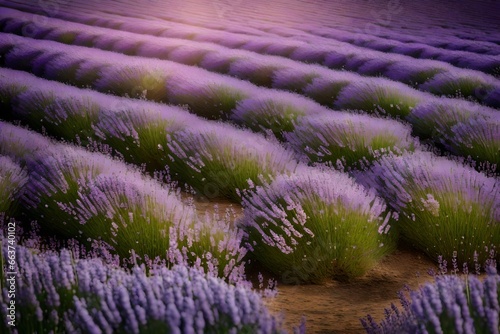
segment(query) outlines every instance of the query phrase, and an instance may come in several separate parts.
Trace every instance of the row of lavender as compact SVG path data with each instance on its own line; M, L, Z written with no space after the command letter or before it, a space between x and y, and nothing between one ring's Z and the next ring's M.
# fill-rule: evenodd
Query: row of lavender
M481 54L493 56L500 55L500 48L493 34L480 36L474 35L463 37L457 36L464 31L456 29L451 31L451 30L435 27L418 31L411 29L392 29L385 27L379 27L378 34L372 34L368 31L361 32L347 27L332 27L306 26L302 25L302 30L312 34L324 37L347 42L353 44L386 52L386 51L405 54L415 57L415 55L402 49L402 44L406 44L409 49L420 46L422 49L431 50L439 49L443 52L454 51L463 51L462 55L472 56L474 54ZM480 37L486 37L484 41ZM446 38L442 38L443 34Z
M417 60L383 53L369 52L344 45L329 45L328 41L318 41L312 45L298 41L283 43L282 39L275 40L268 38L244 36L233 37L229 46L244 49L239 51L234 51L226 48L225 39L214 41L217 45L184 40L147 36L115 30L110 35L110 30L54 19L44 19L42 24L41 16L35 16L27 20L24 13L7 9L3 16L2 31L40 39L47 39L72 44L87 46L129 54L165 59L190 65L196 65L209 70L227 74L251 81L256 84L282 89L295 90L313 98L320 96L313 87L305 89L314 79L324 82L333 77L339 77L346 81L367 81L363 77L327 70L321 67L297 63L296 61L317 63L332 68L355 71L365 76L384 76L390 79L413 85L419 89L436 95L457 96L473 98L491 106L500 107L498 97L500 84L498 80L475 71L461 70L438 61L428 60ZM326 101L322 100L317 101L330 105L335 102L335 97ZM286 86L292 78L296 80L291 87ZM260 55L255 53L274 54L282 57ZM290 58L297 61L282 58Z
M484 72L497 77L500 76L500 58L498 54L498 45L492 43L476 41L472 44L462 40L457 42L457 46L466 43L463 47L470 50L450 50L432 46L422 43L413 42L415 43L402 42L396 39L387 39L361 33L351 32L326 28L319 28L315 27L311 28L305 28L303 29L312 35L306 35L304 31L298 30L291 32L287 30L285 36L295 38L306 41L307 40L322 41L322 44L337 45L345 45L342 43L349 43L354 44L349 47L345 46L346 50L363 50L372 58L377 55L385 54L385 58L391 59L405 59L409 57L414 59L405 61L409 62L413 62L425 64L424 59L428 59L428 65L433 64L446 63L452 65L450 68L457 68L471 69ZM453 37L449 43L444 40L440 40L442 44L449 44L453 45ZM493 54L488 54L491 52L496 52Z
M324 136L304 137L301 133L301 123L307 128L308 115L332 113L317 124L327 121L330 128L339 128L338 124L331 125L336 119L345 133L345 119L350 123L359 123L353 131L359 133L371 128L362 124L375 121L371 118L336 112L323 108L307 99L283 92L261 89L244 82L183 65L158 60L130 57L114 53L44 41L38 41L3 33L5 40L2 47L6 65L13 68L29 70L40 76L81 85L88 85L100 91L129 96L140 97L182 105L187 104L193 112L211 119L229 119L257 131L272 131L277 137L293 143L299 141L302 145L300 149L307 154L306 148L316 151L330 152L324 160L335 163L339 156L330 148L353 145L342 141L343 136L327 137L325 142ZM420 96L403 85L397 88L345 81L336 77L334 82L316 81L312 83L325 98L333 90L340 91L339 100L344 108L385 111L396 116L403 115L413 126L414 133L457 155L470 156L476 161L498 164L499 158L498 146L499 114L495 111L468 102L450 99L440 99L423 102L424 96ZM371 134L367 143L361 145L365 149L371 145L375 149L390 147L409 148L407 128L387 120L379 120L380 126ZM384 127L396 129L393 135L385 133ZM379 136L383 137L382 144L374 144ZM200 78L195 82L188 79L193 77ZM327 130L330 135L335 135L335 131Z
M290 152L256 134L199 119L182 110L141 101L128 100L48 82L22 72L3 70L2 99L6 112L3 118L20 119L38 130L79 143L94 142L110 145L128 161L144 165L151 171L163 171L168 168L172 176L208 197L224 196L239 202L243 199L246 210L245 226L249 227L250 247L257 245L255 253L264 252L256 258L280 274L291 268L300 272L306 270L298 280L316 280L315 276L324 277L331 275L331 261L316 261L312 265L304 265L304 258L293 255L301 252L312 260L319 254L333 256L339 267L351 263L356 269L343 269L347 276L355 276L363 272L352 258L371 262L392 247L390 240L400 234L432 257L459 251L460 260L471 262L475 251L484 259L483 246L496 245L500 242L500 204L497 181L451 160L440 158L428 152L405 153L400 157L393 154L378 156L370 170L354 172L359 182L377 191L399 215L392 214L394 231L388 239L385 235L391 216L382 203L362 189L345 175L309 167L301 167ZM354 254L361 251L364 256L337 258L344 251ZM324 220L329 215L340 215L338 221ZM336 206L338 198L344 198L341 209ZM343 154L356 149L347 145ZM331 212L326 212L323 206L330 207ZM347 189L339 188L339 184L345 185ZM283 199L283 193L292 194ZM342 219L350 222L344 226Z
M34 254L32 250L18 246L16 256L22 294L18 297L19 319L18 333L52 330L59 332L111 333L119 331L130 333L155 333L159 331L171 333L227 333L235 330L241 333L283 333L279 320L270 315L257 294L242 287L231 286L218 279L206 276L198 271L181 266L176 266L169 270L158 266L147 277L138 266L130 273L108 265L97 259L74 259L71 253L65 250L58 253ZM487 278L483 281L471 276L465 281L457 277L438 277L435 283L428 283L418 291L412 292L409 299L401 294L403 312L394 306L386 311L386 319L378 325L370 315L361 321L368 334L388 333L442 332L467 333L498 333L500 329L500 277L493 268L489 266ZM6 240L2 239L4 261L7 261ZM4 290L0 297L0 303L4 304L8 300ZM8 319L9 311L6 306L1 312ZM2 323L1 327L6 334L10 330ZM299 332L306 332L303 325Z
M7 238L0 237L0 263L11 261L15 256L15 265L17 269L15 311L11 311L8 287L3 285L6 278L0 269L1 286L0 299L2 320L0 326L1 333L90 333L94 334L103 333L173 333L285 333L281 321L269 312L260 295L247 287L230 285L222 280L185 265L176 265L169 269L163 266L155 266L146 273L143 267L135 266L130 272L109 264L97 258L80 259L68 250L43 252L17 245L14 256L9 250ZM11 321L15 326L6 325ZM303 328L297 332L305 333Z
M139 171L102 154L94 153L68 145L58 144L30 131L5 123L0 123L0 139L2 196L1 205L3 214L20 218L25 222L36 221L41 235L54 236L61 241L73 239L85 247L100 248L121 264L132 263L149 263L157 259L167 264L187 264L204 268L209 272L233 282L239 281L244 274L244 258L246 251L241 245L242 232L230 227L229 222L215 220L211 217L198 217L194 208L183 203L173 190L161 186L159 182L141 175Z

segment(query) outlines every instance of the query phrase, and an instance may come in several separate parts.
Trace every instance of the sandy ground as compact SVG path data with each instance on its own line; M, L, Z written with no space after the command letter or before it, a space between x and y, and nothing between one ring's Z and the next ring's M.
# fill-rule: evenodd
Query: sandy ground
M397 294L406 284L415 289L421 284L432 280L428 273L429 268L436 269L436 265L424 255L405 247L401 247L397 251L383 259L378 265L364 276L347 282L340 282L332 280L320 285L290 285L278 284L278 295L274 298L270 298L266 300L268 307L277 314L284 313L286 327L291 333L294 326L298 326L303 315L306 317L306 325L307 333L365 333L359 319L369 314L378 322L384 318L384 308L390 307L391 303L400 306ZM195 200L194 205L200 214L208 212L213 215L215 203L219 215L223 216L226 210L230 210L233 219L241 215L244 211L239 205L222 200L217 203L199 200ZM264 277L268 277L264 271Z
M402 249L395 252L381 261L378 266L363 277L347 282L330 281L320 285L302 285L298 286L278 285L278 297L268 301L269 308L276 312L283 311L288 329L298 325L302 315L305 315L307 333L365 333L359 319L369 314L378 321L382 320L384 308L389 307L391 303L400 306L397 294L407 283L413 290L420 284L433 279L427 273L428 269L437 267L429 259L412 250Z

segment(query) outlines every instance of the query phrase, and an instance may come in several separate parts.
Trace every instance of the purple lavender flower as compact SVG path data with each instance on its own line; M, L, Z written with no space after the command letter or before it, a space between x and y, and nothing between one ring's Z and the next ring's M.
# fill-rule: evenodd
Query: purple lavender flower
M245 99L239 103L237 107L231 115L231 120L254 131L263 132L271 131L278 139L283 139L283 132L292 132L298 118L307 115L313 115L323 111L321 107L294 94L280 93L271 91L259 95L257 98L251 98Z
M16 257L18 271L16 297L18 314L17 331L22 332L29 332L41 326L46 330L70 332L107 333L122 331L137 333L160 330L174 333L199 332L235 332L284 333L281 322L270 313L264 305L261 296L244 285L230 285L219 279L203 273L196 269L178 266L168 269L163 267L152 270L147 276L143 268L135 267L130 272L108 266L98 259L72 259L68 251L63 249L60 253L37 253L18 245ZM5 287L0 295L3 315L8 300L4 297ZM40 310L38 317L32 317L32 310ZM0 327L7 332L6 323L2 321ZM2 238L2 246L7 245L6 240Z
M293 131L285 134L285 138L298 153L306 156L311 162L328 162L335 166L339 159L343 161L348 165L342 167L356 167L364 159L371 161L385 152L396 151L412 150L415 142L412 138L410 128L394 120L377 118L365 115L327 112L316 116L306 117L299 119ZM386 129L391 129L390 134Z
M373 265L375 261L391 249L391 236L380 235L378 231L386 205L380 199L369 193L344 173L322 171L304 166L291 175L280 175L271 183L260 186L246 192L243 197L244 213L241 223L249 234L248 245L258 260L270 270L283 276L285 282L292 276L301 281L316 282L332 276L343 278L361 275Z
M240 199L236 191L238 189L242 190L248 187L248 179L258 182L258 175L270 176L293 171L297 165L292 153L284 149L279 144L270 142L263 137L248 131L238 130L226 124L215 124L209 127L200 124L200 126L194 125L169 140L168 148L171 152L172 161L169 166L172 173L185 180L190 180L190 184L201 194L210 198L222 196L239 201ZM245 138L244 142L241 138Z
M402 234L415 246L434 258L441 254L451 254L457 250L459 262L467 262L472 265L474 251L481 252L483 244L500 244L500 198L498 190L499 184L497 180L480 173L455 161L436 156L428 152L419 151L398 156L392 155L384 156L377 160L369 172L359 177L359 181L368 186L373 186L392 208L400 213L398 225ZM487 255L483 254L482 263Z
M7 156L0 155L0 215L9 211L15 208L18 199L22 194L28 178L27 174L20 166Z
M375 334L390 333L425 333L429 332L440 333L498 333L500 324L499 319L500 309L498 301L500 297L500 277L494 267L488 267L486 279L482 280L473 275L469 275L466 280L457 276L438 276L435 282L426 284L418 290L410 292L410 301L402 294L401 302L404 308L402 312L395 307L391 310L386 309L386 318L379 323L370 320L369 316L361 321L367 333Z

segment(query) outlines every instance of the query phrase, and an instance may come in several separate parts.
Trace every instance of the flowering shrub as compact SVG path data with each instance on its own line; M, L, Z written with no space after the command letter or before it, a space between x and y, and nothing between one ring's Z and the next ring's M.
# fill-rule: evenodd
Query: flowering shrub
M323 76L313 79L311 83L303 88L303 93L304 95L325 106L329 107L333 107L341 91L352 82L353 78L349 73L341 73L329 76Z
M500 329L500 277L495 268L490 266L487 270L487 277L482 280L478 277L472 275L465 279L453 275L439 276L434 283L427 283L417 291L411 291L409 299L400 291L400 297L403 310L399 310L394 304L385 311L385 319L379 323L375 322L371 316L361 319L362 324L368 334L417 333L498 333Z
M12 110L13 99L14 100L22 93L27 90L27 86L17 83L10 83L10 84L6 82L7 77L1 74L0 75L0 83L1 81L0 89L0 109L2 110L1 119L10 119L13 117L9 114Z
M437 63L433 61L427 61L423 60L418 63L412 62L409 60L406 62L400 62L390 65L387 70L386 74L389 78L393 80L402 82L413 86L417 86L422 84L430 80L439 73L446 72L446 66L443 64Z
M280 174L274 181L243 192L244 217L241 222L248 234L248 247L257 261L261 263L270 271L281 276L284 283L318 282L330 277L344 279L362 275L393 248L393 234L387 235L389 214L384 218L385 204L381 199L369 193L345 174L337 172L325 172L303 166L290 176Z
M423 103L414 108L406 119L411 123L416 135L423 139L432 139L438 142L443 142L448 139L451 142L458 142L453 136L451 129L454 125L466 122L469 120L485 118L490 119L495 117L496 111L482 107L476 104L466 101L453 101L453 103L449 100L440 99L426 103Z
M343 168L357 167L362 169L364 164L368 164L381 154L391 151L400 152L404 150L412 150L415 142L412 138L410 128L396 121L371 117L366 115L362 115L343 113L334 113L330 112L310 117L301 118L293 131L285 134L286 141L298 152L307 156L308 160L314 162L327 162L336 167L341 162ZM390 133L386 130L390 128Z
M286 90L291 91L297 93L303 93L304 88L310 84L311 84L314 79L321 76L320 71L321 67L317 72L309 69L303 68L296 69L291 67L283 69L279 70L276 70L273 77L273 88Z
M239 124L259 132L265 132L270 130L277 138L283 139L283 132L288 132L293 131L297 118L307 115L312 115L317 113L322 109L314 103L310 103L299 97L291 94L283 95L273 94L273 91L266 94L260 94L259 97L247 99L240 102L231 117L232 120Z
M464 101L451 103L447 101L438 100L431 103L427 103L419 105L408 115L407 119L412 125L415 134L419 136L421 139L430 140L440 147L445 149L453 154L465 157L469 156L473 159L479 162L488 162L500 166L499 146L500 130L499 126L500 118L495 110L482 107L470 102Z
M244 80L247 80L259 86L272 87L274 74L275 72L283 67L278 59L271 58L271 60L264 61L263 59L248 59L238 60L232 63L229 70L228 74L232 75Z
M370 172L359 178L362 183L375 187L380 195L385 198L393 209L399 212L399 221L395 226L406 240L433 258L441 254L449 254L458 251L458 261L471 264L475 252L482 253L483 246L500 245L500 196L498 180L484 175L457 162L422 151L398 156L384 156L375 162ZM485 259L480 257L481 263Z
M473 159L480 162L489 162L496 165L496 171L500 173L500 116L495 119L489 120L485 119L471 120L470 121L455 125L451 130L454 133L455 145L451 145L447 146L451 152L464 156L469 156ZM450 139L448 142L452 142Z
M165 110L154 105L140 104L129 104L117 110L109 109L101 113L97 122L92 126L95 136L103 143L108 145L121 154L126 161L139 165L145 164L147 170L151 172L158 171L164 171L168 163L168 143L167 136L172 135L185 128L189 121L196 123L197 119L186 113L182 113L176 110Z
M376 79L372 79L373 83L364 82L357 84L352 84L345 88L341 91L335 104L336 107L344 109L354 109L390 115L394 117L398 116L403 117L409 114L416 105L422 101L424 95L404 85L395 83L384 85L376 85Z
M74 333L202 333L284 333L280 320L271 315L259 294L250 290L246 287L229 285L220 279L204 274L197 269L178 266L168 269L164 267L154 268L147 276L143 268L135 267L130 272L104 264L100 259L74 259L68 250L63 250L59 253L37 253L21 246L17 246L16 258L18 271L16 282L16 327L7 326L7 287L3 287L0 296L2 320L0 327L3 333L31 333L39 331L48 331ZM7 242L2 239L4 249L3 256L7 259Z
M190 185L201 194L209 198L214 198L222 196L238 202L240 198L236 191L238 189L247 189L247 179L256 180L261 173L267 179L269 176L293 172L297 165L292 153L286 150L278 144L273 143L258 135L248 131L238 130L226 124L215 124L210 127L193 125L169 139L168 147L171 153L171 161L169 167L173 177L183 180L188 180Z
M195 77L195 74L175 79L169 89L169 101L176 104L188 106L192 112L202 117L209 119L225 119L229 118L234 109L239 102L252 94L252 86L241 82L223 83L211 81L198 81L193 82L189 77Z
M38 131L44 130L53 135L68 140L73 140L78 137L84 139L93 137L92 126L98 119L100 107L92 98L75 96L74 91L68 86L65 92L63 85L56 96L53 90L37 89L31 89L26 91L17 98L17 103L14 109L16 113L15 117L27 123L34 129Z
M27 174L21 167L8 157L0 154L0 215L7 213L16 207L17 201L21 195L25 184L27 180Z
M421 85L422 89L424 89L438 95L456 97L466 97L479 98L480 100L484 99L479 92L488 92L494 89L497 81L493 79L489 80L484 79L480 74L475 77L471 76L461 76L455 73L442 73L436 75L433 79Z
M124 66L120 67L115 66L102 70L100 75L101 79L95 82L96 89L102 92L111 93L120 96L127 96L136 98L141 97L160 102L166 102L168 93L167 84L169 77L168 73L160 69L155 69L151 67L147 67L139 65Z

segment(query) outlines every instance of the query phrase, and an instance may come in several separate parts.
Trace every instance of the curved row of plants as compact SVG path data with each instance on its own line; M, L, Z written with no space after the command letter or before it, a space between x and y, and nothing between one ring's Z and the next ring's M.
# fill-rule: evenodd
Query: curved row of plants
M356 177L358 182L368 188L374 189L387 203L391 210L397 213L397 222L391 224L406 242L425 253L434 260L443 255L449 259L453 253L459 263L468 263L471 267L475 259L483 264L490 255L485 249L495 249L497 261L500 261L499 247L500 243L500 183L498 178L487 176L454 160L441 157L425 151L406 152L399 156L392 154L381 156L367 171L358 173Z
M55 83L40 85L43 80L23 72L25 85L32 79L42 88L25 88L25 93L13 98L23 103L13 105L16 115L38 130L43 129L53 135L75 141L78 135L82 141L87 133L95 132L94 140L111 146L129 161L158 171L167 168L181 183L186 183L207 197L223 195L238 202L243 198L246 208L260 201L257 196L265 196L275 185L269 182L283 174L299 173L291 184L310 183L315 169L298 172L298 164L286 151L256 134L201 120L183 111L142 101L130 101L70 87ZM399 213L399 222L394 215L391 223L395 231L435 259L439 255L448 255L462 247L460 260L471 261L474 252L483 253L481 246L500 243L498 231L499 211L498 182L456 162L427 153L417 152L413 155L403 154L402 166L411 162L424 169L405 172L377 172L383 166L390 170L398 161L395 155L383 156L373 162L373 172L358 172L358 179L363 183L378 190L387 200L392 210ZM289 280L304 276L307 281L327 276L315 273L316 269L326 270L315 265L303 274L299 265L304 259L291 256L287 261L278 241L292 230L271 231L278 239L254 235L262 230L252 224L253 220L271 227L278 218L297 224L295 211L283 208L285 216L280 215L277 204L270 204L278 216L266 214L268 221L251 216L245 220L260 246L273 249L285 259L276 256L276 261L289 268L296 268L289 272L274 264L268 266L281 276L295 272ZM385 231L392 215L379 211L375 225L365 225L373 213L364 209L365 215L354 214L355 210L340 210L341 214L349 214L350 227L341 239L353 248L350 252L359 252L381 244L390 249L391 243L375 232L368 240L368 229L362 233L365 243L358 240L359 232L353 233L358 227L376 229L384 225L378 233ZM320 206L330 206L332 212L340 211L334 207L339 199L346 196L347 191L328 195L321 193L319 187L308 195L298 195L301 210L309 210L305 216L314 217L316 213L301 201L314 197ZM331 240L335 226L326 229L322 213L308 223L329 231L315 242L319 247L334 248L334 256L347 247L335 249L338 239ZM391 181L398 185L424 177L437 183L418 181L414 193L408 196L409 186L393 187ZM347 201L341 205L348 208L356 198L363 198L369 204L375 200L352 189ZM331 171L322 178L331 178L332 182L322 181L333 189L349 181L336 181L335 174ZM400 203L401 198L418 205L407 210ZM375 259L380 255L370 250L359 258L370 263L368 255L373 252ZM304 190L295 184L296 189L279 190L277 194ZM255 186L264 186L265 191L253 196ZM367 182L370 178L387 177L387 181ZM462 246L464 235L472 235L466 246ZM441 160L450 170L439 169ZM92 118L82 130L83 121L88 117ZM275 203L278 199L273 197L263 202ZM418 225L413 224L414 215L418 215ZM306 251L314 252L316 248L312 247ZM346 260L356 263L350 256ZM268 254L269 264L273 258ZM423 229L429 232L421 235ZM420 157L421 163L413 156ZM12 87L11 91L21 91ZM331 266L327 260L324 265Z
M247 50L234 51L223 46L180 39L162 38L91 26L48 18L41 25L37 16L27 20L22 12L6 11L0 25L1 31L39 39L52 40L68 44L86 46L133 55L168 60L189 65L196 65L205 69L237 77L259 85L298 92L328 106L343 107L335 99L325 100L318 98L322 94L311 84L315 81L325 82L339 76L343 79L345 87L354 81L366 81L366 76L383 76L412 86L438 96L450 96L471 97L490 106L500 107L500 82L492 77L473 71L457 68L432 60L415 60L383 53L376 53L345 47L335 46L334 50L323 42L312 45L296 42L295 48L288 45L280 51L280 44L270 42L254 36ZM331 68L357 72L362 75L329 70L322 67L299 63L297 61L320 64ZM262 55L258 54L260 49L272 47L280 57ZM377 83L388 86L388 82L382 80Z
M409 63L436 64L446 64L446 67L455 68L470 69L483 72L498 77L500 74L500 61L497 54L489 54L499 46L491 42L462 40L458 43L468 43L457 47L467 48L470 50L455 50L429 45L425 42L416 42L400 41L395 38L387 39L364 33L338 30L330 28L309 28L305 27L304 31L298 30L294 33L287 32L284 36L310 42L312 44L320 42L332 46L343 46L345 42L351 45L344 48L347 50L363 50L372 58L377 55L387 54L397 59L412 58L405 60ZM453 41L447 44L448 36L439 40L441 45L445 45L453 44ZM407 38L406 33L402 38ZM306 36L305 33L312 34Z
M287 93L262 89L241 81L194 68L159 60L146 60L98 50L65 45L48 41L39 41L8 35L13 38L4 42L5 65L12 68L28 70L44 77L83 86L88 85L102 92L111 92L117 95L131 96L188 106L193 112L210 119L229 119L257 130L270 130L280 138L285 138L284 132L292 132L302 116L330 112L307 99ZM405 116L414 126L414 134L421 136L456 155L471 156L474 160L498 165L499 157L498 147L499 115L496 111L468 102L451 99L439 99L426 102L416 97L408 87L407 95L390 89L354 82L340 91L347 108L367 110L375 109L393 116ZM433 121L435 113L444 114ZM397 125L387 123L389 127L402 128ZM188 78L201 78L195 82ZM344 117L361 118L355 115ZM429 137L429 127L433 131ZM405 131L398 130L396 135Z
M20 120L37 129L43 128L54 135L74 141L77 134L82 141L89 137L113 146L122 153L127 161L148 164L149 170L161 170L165 167L168 154L174 147L167 142L166 134L176 137L176 133L186 129L185 138L174 148L186 151L178 155L197 152L187 146L187 142L200 139L189 138L188 131L195 132L199 123L200 133L205 133L215 124L189 114L186 110L137 100L118 98L41 79L27 73L0 68L0 80L5 88L0 89L6 112L2 118ZM329 163L342 169L364 168L380 155L390 151L412 150L418 143L412 138L408 127L394 120L377 118L370 116L316 109L314 104L305 102L289 94L287 99L269 92L256 98L249 98L240 103L234 112L224 117L252 130L263 132L269 131L286 142L301 161ZM227 146L244 147L241 153L233 152L235 157L248 153L251 147L233 126L219 124L218 127L227 128L224 140L217 134L218 141L225 141ZM286 154L276 143L267 148L268 153L274 148L275 161ZM185 163L170 168L173 175L186 172ZM253 134L254 146L266 146L263 136ZM206 113L202 116L209 116L209 104L205 110L201 104L197 109ZM225 190L221 194L237 199L233 191L232 195ZM259 163L262 171L268 173L263 160ZM200 192L208 184L200 184L195 187ZM230 184L242 190L245 184ZM220 171L218 178L230 179ZM72 125L60 127L61 121ZM117 112L121 120L118 124L115 116ZM231 140L236 140L240 144L229 144ZM216 103L200 99L201 103ZM173 120L181 118L187 119L181 122ZM186 96L186 102L195 103ZM156 154L160 146L162 155ZM201 151L201 145L193 143ZM256 174L246 177L255 179ZM232 132L234 139L228 138ZM393 130L389 134L387 128ZM144 109L152 111L147 113Z
M383 36L371 34L366 32L353 31L341 27L337 28L323 27L305 27L303 30L309 33L320 36L346 42L359 46L373 49L385 52L392 52L420 58L438 58L449 55L454 58L460 55L464 58L464 61L471 65L470 68L474 68L473 56L478 55L483 55L496 56L500 54L500 48L498 44L492 41L482 39L483 36L472 35L473 38L462 38L458 36L448 35L444 38L440 38L431 33L426 34L426 30L420 31L421 36L410 34L406 31L402 32L395 29L384 29ZM417 54L419 50L426 53L421 55ZM492 57L488 59L496 59Z
M163 186L157 181L143 176L139 171L109 157L69 145L58 144L25 129L5 123L0 123L0 156L2 161L7 160L7 164L2 166L1 185L11 191L1 200L6 214L17 218L25 224L36 221L42 235L50 237L56 236L57 240L75 240L84 247L95 249L96 245L112 256L118 256L119 263L151 263L157 259L167 265L186 264L203 268L208 272L236 283L244 276L244 270L246 249L241 246L242 232L230 226L230 222L217 221L210 217L199 217L192 206L185 205L174 191Z
M108 264L97 258L83 259L75 258L73 253L65 249L57 252L42 252L17 245L14 257L17 271L16 284L17 292L14 312L11 312L3 268L0 271L1 285L0 300L2 320L0 324L3 333L43 333L51 331L59 333L193 333L286 333L281 320L270 313L265 305L261 295L247 287L231 285L220 279L183 265L176 265L169 269L162 266L153 267L146 275L144 268L136 266L128 271ZM10 261L7 238L0 237L0 263ZM6 324L15 318L15 327Z

